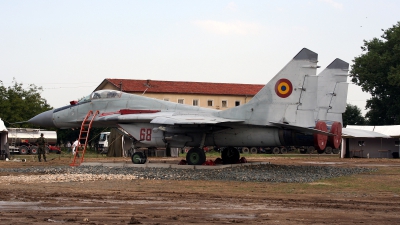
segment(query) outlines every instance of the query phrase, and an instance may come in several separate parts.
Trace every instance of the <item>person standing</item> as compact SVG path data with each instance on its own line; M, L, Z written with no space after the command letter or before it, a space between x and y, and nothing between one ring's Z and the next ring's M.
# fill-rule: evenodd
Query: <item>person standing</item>
M78 137L74 143L73 143L71 147L72 147L72 154L75 155L76 153L77 147L78 149L79 145ZM79 157L79 152L77 156Z
M46 157L45 150L45 146L47 142L45 138L44 139L44 135L42 132L41 135L36 141L36 143L38 147L38 161L41 162L41 155L43 155L43 158L45 162L47 162Z

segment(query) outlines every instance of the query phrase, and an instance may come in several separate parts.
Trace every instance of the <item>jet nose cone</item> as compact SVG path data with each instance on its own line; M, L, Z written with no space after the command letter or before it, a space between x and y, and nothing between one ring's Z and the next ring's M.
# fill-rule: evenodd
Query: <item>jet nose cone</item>
M56 127L53 121L53 110L49 110L39 114L27 121L30 123L41 127Z

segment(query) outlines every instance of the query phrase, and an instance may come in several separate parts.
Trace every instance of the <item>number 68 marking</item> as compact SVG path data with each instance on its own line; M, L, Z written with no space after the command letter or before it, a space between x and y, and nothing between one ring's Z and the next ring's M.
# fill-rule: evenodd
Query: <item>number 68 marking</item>
M152 129L148 128L147 129L145 128L141 128L140 131L140 141L146 140L147 141L151 141Z

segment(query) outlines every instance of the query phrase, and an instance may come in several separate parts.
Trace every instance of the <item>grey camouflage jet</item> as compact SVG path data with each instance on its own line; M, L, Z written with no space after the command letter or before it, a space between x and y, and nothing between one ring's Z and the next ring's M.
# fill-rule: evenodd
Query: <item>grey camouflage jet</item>
M32 118L28 122L43 127L73 128L80 127L89 111L98 111L99 113L93 120L93 127L116 127L122 129L133 137L135 148L142 147L191 147L187 154L186 161L191 165L201 165L207 160L202 147L207 146L213 146L224 147L221 153L222 162L226 164L239 162L240 154L237 147L253 146L258 147L291 146L312 146L321 152L328 146L336 149L341 143L341 134L342 128L341 121L330 121L329 118L338 118L330 115L328 110L322 111L323 105L318 103L318 79L316 75L318 55L304 47L286 66L263 87L248 103L225 110L218 110L180 104L112 90L99 90L77 102L72 102L67 106L44 112ZM340 60L339 64L334 62L326 69L332 74L343 70L348 64ZM141 152L135 152L132 157L132 163L144 163L145 155ZM335 96L328 91L325 95Z

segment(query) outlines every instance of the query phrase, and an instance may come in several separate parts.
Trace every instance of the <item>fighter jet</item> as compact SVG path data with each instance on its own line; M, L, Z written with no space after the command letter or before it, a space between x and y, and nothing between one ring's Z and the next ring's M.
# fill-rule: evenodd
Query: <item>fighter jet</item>
M227 110L218 110L180 104L112 90L99 90L77 102L72 101L70 105L44 112L32 118L27 122L44 127L73 128L81 125L89 111L98 111L98 115L93 120L93 127L118 127L130 134L134 139L134 147L191 147L186 158L189 165L201 165L207 160L202 147L207 146L213 146L224 147L221 155L223 163L228 164L238 162L240 157L239 151L234 147L249 146L261 147L278 146L313 146L317 149L325 149L329 136L340 140L341 123L337 121L337 127L328 131L326 123L320 119L316 121L314 112L317 107L317 95L318 79L316 75L318 55L312 51L304 48L247 103ZM135 152L132 157L132 163L144 163L145 155L141 152Z

